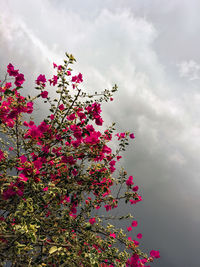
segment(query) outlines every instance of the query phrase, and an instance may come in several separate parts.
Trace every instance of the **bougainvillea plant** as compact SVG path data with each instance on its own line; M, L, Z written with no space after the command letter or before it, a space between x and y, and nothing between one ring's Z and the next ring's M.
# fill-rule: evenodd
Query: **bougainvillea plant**
M101 114L101 102L112 100L113 93L117 90L116 86L99 94L90 95L81 89L83 78L81 73L75 75L70 66L75 62L73 55L66 54L67 58L62 65L53 64L55 75L48 80L42 73L36 80L36 89L38 93L33 97L29 96L25 97L21 95L22 86L25 80L24 75L11 64L7 65L7 73L5 79L0 82L0 135L1 139L0 160L0 182L1 186L0 199L0 264L14 266L144 266L148 266L155 258L159 258L159 251L152 250L149 256L141 251L139 244L142 234L138 233L133 239L127 235L137 226L137 221L132 219L132 215L119 216L118 219L124 220L124 229L119 229L109 223L114 221L112 214L113 209L117 209L120 201L133 206L142 199L138 192L138 186L134 184L134 178L123 169L116 171L116 167L121 158L121 153L128 144L129 139L134 139L134 134L127 132L115 134L114 124L102 131L103 120ZM48 115L37 124L30 116L37 98L41 99L48 105L49 111ZM117 148L114 152L109 145L110 141L115 139L118 144ZM54 100L49 95L52 88L56 90L57 96Z

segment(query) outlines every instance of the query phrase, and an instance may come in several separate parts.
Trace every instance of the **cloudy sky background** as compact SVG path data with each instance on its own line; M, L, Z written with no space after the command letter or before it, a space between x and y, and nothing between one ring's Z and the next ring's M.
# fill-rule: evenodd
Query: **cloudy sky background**
M124 164L129 174L135 177L136 183L140 186L144 201L137 205L134 213L139 222L138 232L143 232L143 242L145 249L160 249L161 259L151 266L170 267L199 267L200 230L200 179L199 175L200 167L199 157L200 145L199 139L200 133L200 93L199 89L200 77L200 56L199 52L200 42L200 20L199 16L200 4L198 0L96 0L73 1L65 0L17 0L1 0L0 5L0 74L4 75L7 64L11 62L24 73L27 79L26 88L27 92L33 92L34 79L41 73L50 74L52 61L61 63L66 51L73 54L77 58L76 70L82 72L84 76L84 86L90 90L100 90L108 88L117 83L119 90L116 94L113 101L104 107L105 126L115 120L119 131L128 130L133 131L136 137L125 154Z

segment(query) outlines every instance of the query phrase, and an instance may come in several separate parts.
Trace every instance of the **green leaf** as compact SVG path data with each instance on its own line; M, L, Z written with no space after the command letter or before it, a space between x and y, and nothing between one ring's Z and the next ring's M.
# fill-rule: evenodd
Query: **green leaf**
M57 251L58 250L57 246L54 246L50 248L49 253L50 254L51 254Z

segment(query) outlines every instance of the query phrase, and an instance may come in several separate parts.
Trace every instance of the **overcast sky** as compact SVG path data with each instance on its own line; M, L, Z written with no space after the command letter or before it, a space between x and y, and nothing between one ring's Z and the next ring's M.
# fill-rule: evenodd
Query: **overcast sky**
M28 92L33 92L33 82L38 74L50 73L53 61L60 63L66 51L73 54L78 62L75 67L77 71L83 72L84 78L84 85L90 90L99 90L107 88L117 83L119 87L113 101L104 108L105 126L113 121L117 122L118 130L122 131L127 129L135 133L136 138L131 144L124 156L124 162L129 174L135 177L136 182L140 187L144 201L138 204L134 213L140 223L137 231L143 232L143 241L146 251L151 249L160 250L161 259L151 266L170 267L200 267L199 259L200 239L200 164L199 160L200 150L200 90L200 55L199 51L200 43L200 19L199 15L200 1L196 0L86 0L41 0L1 0L0 5L0 73L3 74L8 63L12 63L24 73L29 82L26 83Z

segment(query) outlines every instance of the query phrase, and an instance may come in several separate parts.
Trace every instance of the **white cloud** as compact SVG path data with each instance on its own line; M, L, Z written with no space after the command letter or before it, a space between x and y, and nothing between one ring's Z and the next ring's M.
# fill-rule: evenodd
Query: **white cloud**
M182 61L181 63L177 64L177 65L179 69L179 73L181 77L185 77L189 79L190 80L196 80L200 79L200 64L199 64L193 60L188 60L190 61Z

